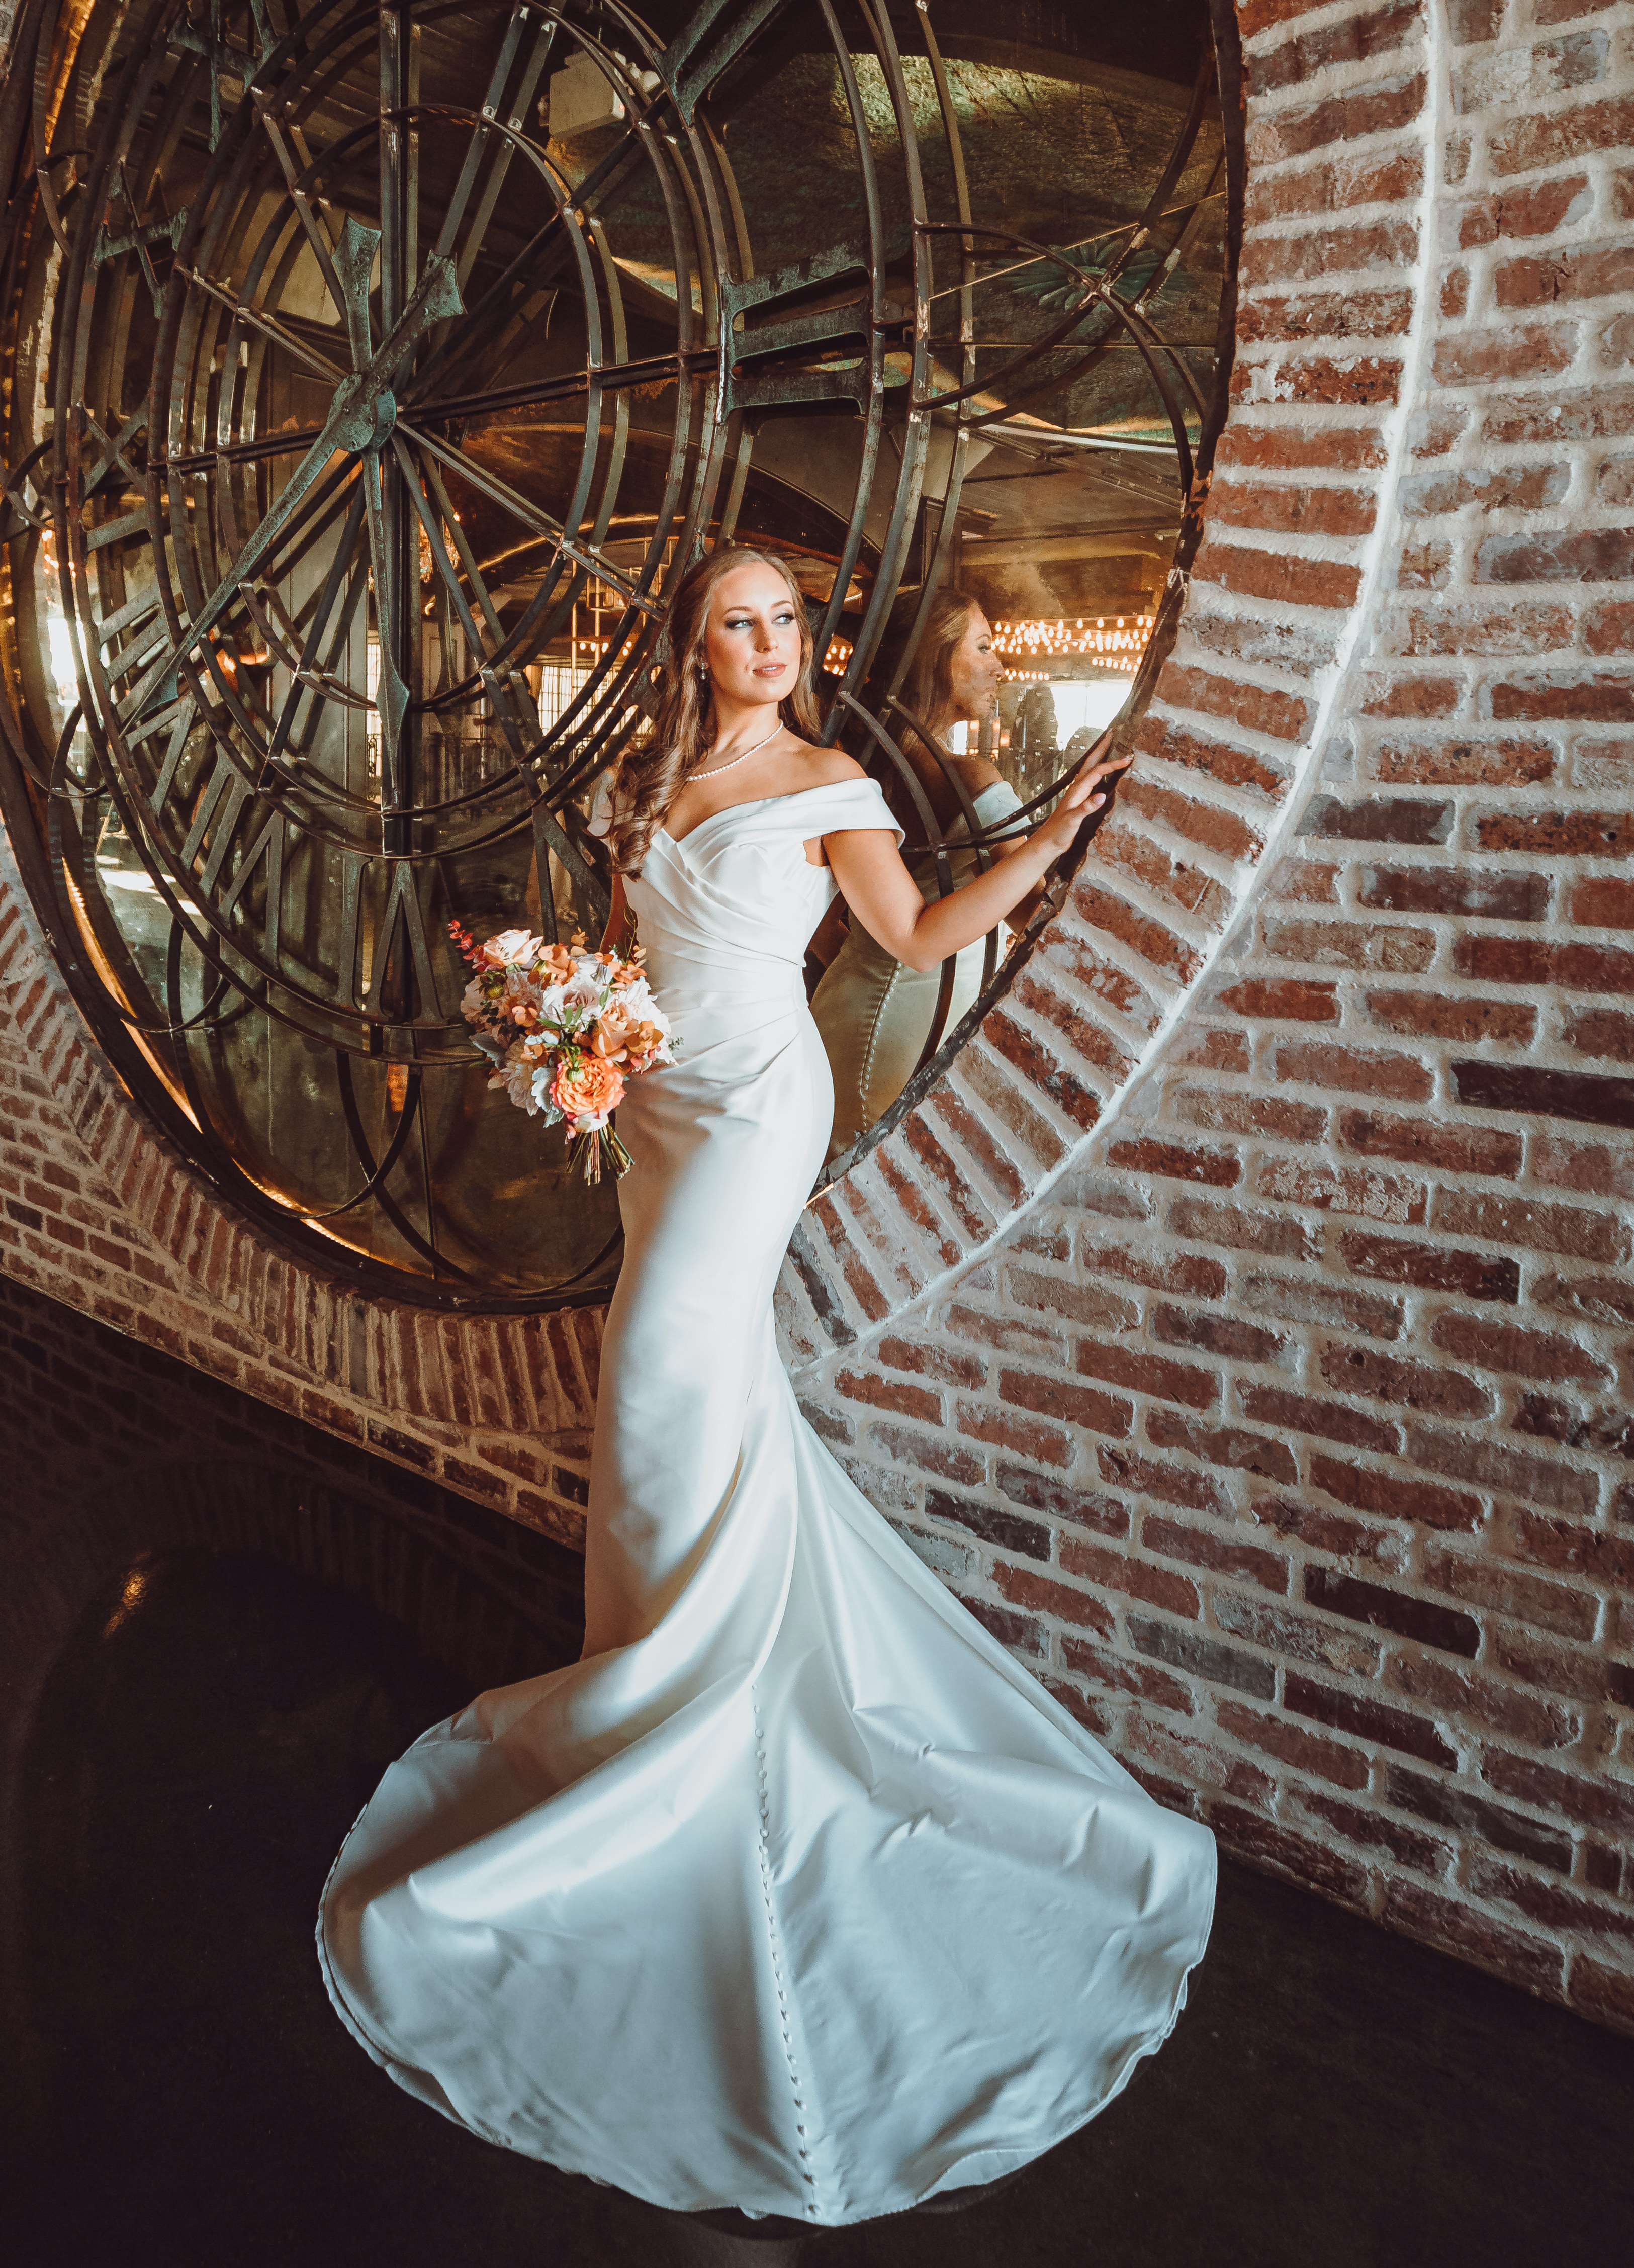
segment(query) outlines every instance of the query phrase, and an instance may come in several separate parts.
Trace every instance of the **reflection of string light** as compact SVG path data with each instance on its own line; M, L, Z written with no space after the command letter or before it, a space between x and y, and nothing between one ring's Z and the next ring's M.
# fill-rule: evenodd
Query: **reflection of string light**
M149 1578L144 1563L140 1559L130 1569L122 1585L119 1602L103 1629L103 1640L112 1639L143 1604L147 1592Z
M1115 618L1036 620L997 622L993 624L993 649L1006 658L1023 661L1116 655L1124 665L1145 652L1155 618L1152 614L1136 614ZM1016 677L1049 676L1048 672L1013 666L1009 674Z

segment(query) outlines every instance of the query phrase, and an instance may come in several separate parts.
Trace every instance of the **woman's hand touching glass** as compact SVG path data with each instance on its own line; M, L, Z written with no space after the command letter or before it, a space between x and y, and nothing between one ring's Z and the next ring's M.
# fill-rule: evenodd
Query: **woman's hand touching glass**
M1120 771L1131 761L1129 754L1108 757L1101 755L1113 736L1110 727L1091 750L1058 801L1054 812L1032 832L1027 847L1044 850L1046 865L1071 848L1085 821L1105 805L1106 796L1096 792L1100 783Z
M926 971L985 934L1034 890L1056 859L1072 847L1084 823L1107 802L1099 784L1127 764L1129 756L1105 757L1100 753L1109 734L1097 744L1066 789L1056 811L1014 850L958 891L926 903L890 836L878 828L835 833L823 837L824 849L840 889L854 916L882 946L911 968Z

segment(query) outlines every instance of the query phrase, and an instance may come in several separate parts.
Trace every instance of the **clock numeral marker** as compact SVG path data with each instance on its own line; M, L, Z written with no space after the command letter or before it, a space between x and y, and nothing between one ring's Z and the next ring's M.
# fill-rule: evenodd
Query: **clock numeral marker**
M399 958L399 936L406 939L421 1011L418 1017L401 1020L445 1021L436 976L431 958L416 885L419 861L402 858L391 862L391 878L373 961L366 1006L370 1013L382 1013L384 988Z
M209 847L197 881L206 894L214 891L245 806L252 795L249 784L225 753L218 753L214 770L205 784L181 850L181 863L190 868L210 835Z
M696 107L722 74L784 5L784 0L705 0L658 60L656 67L687 127L694 123Z
M173 718L173 727L161 770L147 800L157 819L162 817L165 804L167 800L198 710L191 695L185 696L177 706L148 718L129 742L134 747L141 740L162 729L165 723Z
M739 284L724 276L719 283L722 351L725 367L723 413L849 399L865 409L874 389L872 295L866 255L854 247L840 246L788 268ZM856 276L857 291L835 303L812 306L808 302ZM818 357L826 350L831 356L842 350L851 367L826 366Z
M248 849L219 904L218 914L224 923L246 892L259 866L265 865L265 903L262 945L264 960L276 966L279 954L281 902L288 821L283 814L274 806L261 831Z

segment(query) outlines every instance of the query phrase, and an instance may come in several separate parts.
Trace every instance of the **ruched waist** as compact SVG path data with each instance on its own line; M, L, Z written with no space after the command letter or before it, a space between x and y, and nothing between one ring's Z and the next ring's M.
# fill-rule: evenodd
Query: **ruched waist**
M742 961L719 956L692 956L666 948L651 949L645 968L658 1002L669 1012L679 1013L689 1008L774 1008L806 1005L806 995L802 968L779 959L745 957Z

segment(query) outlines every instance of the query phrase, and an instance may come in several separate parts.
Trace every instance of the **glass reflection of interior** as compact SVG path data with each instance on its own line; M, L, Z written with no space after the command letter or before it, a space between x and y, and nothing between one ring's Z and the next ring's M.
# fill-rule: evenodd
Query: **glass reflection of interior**
M1014 824L1022 799L994 759L992 730L1005 672L988 619L975 600L951 585L938 592L922 623L916 593L900 599L877 666L891 678L909 637L918 630L898 698L896 736L944 847L947 885L958 889L978 871L977 837L985 837L994 858L1010 855L1023 839ZM921 1058L940 1009L944 1028L953 1028L981 990L985 953L979 942L957 954L945 1000L943 971L917 971L897 961L836 902L810 948L823 970L811 1002L829 1059L836 1099L829 1160L847 1151L901 1094ZM927 902L938 896L943 879L917 802L905 781L896 781L891 799L904 832L907 862ZM1030 917L1038 892L1012 909L1019 926Z
M944 291L931 326L941 386L964 376L969 402L936 414L918 538L892 618L898 627L919 612L926 578L941 577L912 653L887 633L864 697L892 731L931 805L954 888L1007 846L1123 710L1147 643L1179 531L1186 473L1169 409L1132 337L1114 335L1086 364L1079 349L1088 321L1022 372L1005 373L1019 350L1048 335L1075 291L1064 270L997 239L990 251L978 237L968 299ZM971 219L1066 253L1091 277L1112 272L1162 180L1162 222L1111 284L1160 332L1188 443L1195 446L1212 392L1226 251L1224 144L1216 99L1184 119L1205 33L1205 11L1183 4L1143 12L1149 36L1137 49L1118 46L1119 14L1075 23L1068 43L1013 71L998 37L952 33L938 18L964 149ZM865 1136L969 1011L1012 942L1008 925L938 977L899 965L837 909L814 940L808 973L837 1091L831 1164ZM932 650L949 624L1002 664L991 682L938 683ZM899 777L889 781L910 861L927 896L944 886ZM881 771L877 743L850 727L845 744ZM965 438L961 478L950 478L959 417L977 420ZM1034 909L1028 902L1011 917L1019 932ZM1028 25L1012 27L1017 59Z
M1126 696L1174 546L1181 503L1174 427L1130 328L1103 322L1081 294L1122 259L1113 291L1161 332L1170 386L1193 438L1211 385L1226 210L1218 99L1192 98L1209 40L1205 0L1086 10L1025 0L1001 12L956 0L890 16L902 53L857 5L774 11L682 134L659 120L663 51L695 11L659 4L615 41L598 6L224 4L204 19L176 0L160 38L135 11L66 16L51 62L64 87L41 177L73 261L63 261L42 203L21 247L9 326L6 715L59 893L109 1009L105 1040L226 1189L357 1257L409 1295L571 1300L603 1292L617 1259L615 1198L567 1183L560 1138L490 1099L456 1020L461 978L445 924L590 926L600 880L579 821L594 777L640 720L653 619L672 564L724 535L780 549L829 634L827 684L848 681L917 771L956 879L1004 850L1003 823L1046 792ZM847 1147L975 997L996 957L979 948L916 998L835 1136ZM345 379L392 331L437 253L451 261L460 307L426 323L314 472L307 461ZM951 594L965 659L944 684L902 634L936 583ZM863 946L831 934L822 1020L839 1070L864 1028L842 996ZM778 344L719 304L725 268L783 280ZM299 492L298 510L210 616L210 593ZM936 849L892 776L917 872L936 888ZM53 523L53 450L84 502ZM880 747L848 711L841 737L883 774ZM720 324L743 357L721 396ZM55 334L37 311L69 277ZM1004 237L944 235L961 215ZM1167 180L1148 238L1132 227Z

